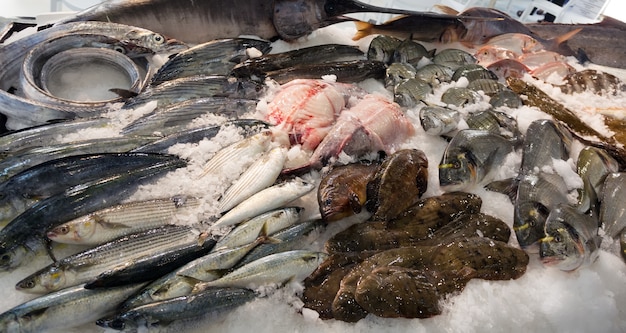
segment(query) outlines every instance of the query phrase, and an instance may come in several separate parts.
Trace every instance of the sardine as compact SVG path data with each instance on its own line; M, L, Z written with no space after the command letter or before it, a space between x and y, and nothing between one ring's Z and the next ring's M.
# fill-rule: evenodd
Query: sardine
M64 258L34 273L17 283L16 288L21 291L32 293L43 293L57 290L74 285L86 283L90 284L100 278L102 274L123 270L157 254L163 258L162 254L173 251L181 252L190 245L197 247L202 247L199 232L188 226L165 225L160 227L146 230L127 235ZM151 279L145 274L135 282L144 282ZM155 265L152 270L159 270ZM210 251L211 246L204 251ZM120 279L119 282L128 282ZM167 259L162 262L167 263Z
M226 212L258 192L270 186L275 183L283 167L287 157L287 150L282 147L276 147L263 155L249 166L242 174L225 192L218 201L218 208L220 212Z
M223 116L232 119L238 118L245 113L255 110L257 104L256 100L230 98L226 97L207 97L205 98L193 99L178 103L168 105L159 108L139 118L122 129L121 133L125 135L140 136L149 136L156 132L162 135L169 135L184 130L195 119L208 114L213 114Z
M61 193L40 201L18 216L0 231L0 270L11 270L21 265L31 255L45 248L45 233L52 228L70 220L108 206L115 205L131 195L139 184L151 180L165 172L186 166L186 162L175 157L164 155L161 161L152 164L146 167L137 168L131 171L73 187Z
M97 245L110 241L121 236L164 225L174 223L178 214L187 214L200 205L199 200L193 197L175 196L175 197L132 202L109 207L78 218L60 225L47 232L47 238L55 242L70 244Z
M445 151L439 166L439 181L442 188L449 190L461 190L479 183L482 185L494 179L493 171L501 164L509 153L513 152L514 147L511 141L497 134L485 131L475 130L462 130L455 135L448 145Z
M545 236L540 241L540 256L543 263L550 266L554 266L565 271L572 271L590 265L598 258L601 238L598 234L598 224L597 217L593 217L578 212L576 208L565 204L562 204L552 209L545 222Z
M23 171L9 178L0 185L0 221L9 221L24 211L38 201L62 192L71 187L77 185L129 171L139 167L149 165L162 160L161 156L153 154L133 153L122 153L120 154L94 154L70 156L41 163Z
M301 281L310 274L329 256L326 253L303 250L295 250L272 254L252 262L229 273L216 280L208 282L203 282L196 284L193 292L200 292L215 287L231 287L254 288L269 284L282 284L289 281Z
M152 327L155 325L166 325L174 321L200 316L210 312L222 312L233 309L254 299L257 295L252 291L247 289L233 288L210 288L202 292L187 296L184 296L143 305L118 314L112 317L103 318L96 321L96 324L103 327L119 330L135 330L139 327Z
M74 286L33 299L8 310L0 315L0 329L4 332L39 332L51 330L63 330L92 322L113 312L118 304L140 288L139 283L120 287L96 290L89 290L80 285Z
M164 64L159 69L153 76L150 84L153 86L169 81L186 77L201 75L228 75L235 65L249 58L247 54L248 50L253 48L265 54L271 49L269 42L257 39L243 38L234 38L230 39L222 39L210 41L197 45L173 56Z
M281 207L313 190L315 185L298 178L274 185L256 193L229 211L212 224L211 228L217 228L241 223L247 219L277 208Z
M600 215L600 221L607 237L615 238L619 236L619 235L626 226L626 208L623 204L624 192L626 189L626 174L620 172L618 173L611 173L606 176L603 186L603 194L601 198Z

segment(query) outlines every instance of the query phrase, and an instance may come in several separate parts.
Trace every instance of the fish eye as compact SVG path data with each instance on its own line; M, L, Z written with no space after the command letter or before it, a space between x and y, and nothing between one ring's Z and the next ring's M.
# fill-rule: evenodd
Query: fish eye
M533 218L533 220L530 220L529 223L530 227L534 227L536 226L536 222Z
M23 281L23 282L19 284L19 287L23 289L31 289L35 287L35 283L34 280L30 279L31 280Z
M458 169L462 168L461 167L461 163L458 161L454 161L453 164L453 168Z
M9 263L11 261L11 257L10 254L6 253L4 254L0 257L0 261L3 263Z
M160 43L159 44L164 42L165 40L165 39L162 35L156 34L152 36L152 38L154 42Z
M561 235L559 234L557 234L554 238L555 241L560 243L562 240Z
M126 49L124 47L117 45L113 47L113 50L122 54L126 54Z
M58 228L57 227L57 232L60 234L68 234L70 230L71 229L67 226L62 226Z

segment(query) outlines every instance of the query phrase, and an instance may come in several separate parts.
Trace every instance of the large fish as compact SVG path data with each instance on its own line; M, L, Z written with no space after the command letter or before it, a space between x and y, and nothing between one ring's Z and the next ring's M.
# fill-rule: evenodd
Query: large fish
M200 43L219 38L236 37L242 35L254 35L267 39L279 37L286 40L293 40L306 35L319 28L333 24L354 19L342 16L349 13L372 12L395 14L421 14L426 21L436 17L446 17L451 21L456 21L457 17L431 13L422 13L406 10L372 6L355 0L279 0L275 1L253 0L182 0L178 1L164 0L110 0L89 8L61 22L84 21L108 21L143 27L189 43Z

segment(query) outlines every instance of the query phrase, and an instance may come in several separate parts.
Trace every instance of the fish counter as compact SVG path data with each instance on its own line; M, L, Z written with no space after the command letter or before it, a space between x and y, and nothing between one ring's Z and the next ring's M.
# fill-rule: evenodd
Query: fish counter
M442 14L377 7L350 1L277 1L271 5L239 4L240 21L218 2L159 2L109 1L48 27L12 34L0 47L0 113L7 119L0 140L0 286L5 296L0 305L0 332L70 331L237 332L246 330L316 332L456 332L513 331L622 332L626 330L626 221L623 217L625 142L626 69L612 58L570 48L565 39L617 35L626 28L618 22L573 27L558 37L542 35L498 11L484 7ZM384 23L365 23L342 15L367 11L403 15Z

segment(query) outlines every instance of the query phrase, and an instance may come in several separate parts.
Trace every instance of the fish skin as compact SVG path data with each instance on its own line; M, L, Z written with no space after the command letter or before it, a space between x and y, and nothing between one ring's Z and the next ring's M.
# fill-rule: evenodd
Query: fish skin
M260 154L268 149L273 136L270 131L262 131L249 137L224 147L215 153L208 162L204 165L202 174L199 177L203 177L209 174L218 174L225 171L225 168L231 160L233 160L236 156L238 161L246 161L242 167L250 164L247 160Z
M176 215L187 213L198 207L200 203L196 197L175 196L170 198L131 202L106 208L64 223L48 231L47 236L50 240L58 243L88 245L98 245L127 234L171 223L176 220Z
M623 205L624 192L626 189L626 174L619 172L608 174L604 182L603 194L601 199L600 216L600 222L607 236L613 238L618 237L626 225L626 210Z
M71 287L32 299L0 314L0 330L4 332L19 332L24 333L54 330L61 330L89 323L109 314L115 309L116 305L141 288L141 284L133 284L115 288L95 290L87 290L81 285Z
M145 181L151 180L165 172L186 166L186 162L176 157L164 155L162 161L143 168L139 168L127 173L102 179L73 187L62 193L40 201L15 218L0 231L0 271L11 270L19 266L31 255L45 248L44 239L46 231L60 224L82 215L89 213L107 206L116 204L133 193L137 185Z
M313 64L305 63L282 69L271 71L266 73L267 77L281 84L287 83L296 79L317 79L325 75L334 75L337 82L346 83L357 83L369 79L375 79L379 80L383 78L385 73L385 64L379 61L365 60L354 60L350 61L328 62L317 64Z
M409 38L416 40L427 42L451 42L458 41L461 35L465 34L467 30L462 19L456 16L432 13L421 13L423 14L409 15L397 17L378 25L374 25L366 22L355 21L357 32L352 40L358 40L372 34L382 34L392 36L403 40Z
M599 201L603 194L603 187L605 179L609 173L618 172L619 168L619 163L604 150L596 147L586 146L579 154L577 165L577 172L583 181L583 188L579 189L579 195L578 208L579 212L584 213L589 211L595 216L599 216Z
M449 143L438 166L439 170L439 181L442 188L448 191L454 191L463 190L474 185L479 184L483 185L493 179L493 172L505 159L508 154L514 151L514 145L510 140L500 135L492 133L488 131L476 130L460 130Z
M426 106L420 109L419 118L420 116L420 123L427 134L436 136L439 135L444 135L456 130L461 119L461 114L456 110L451 109L438 106Z
M186 256L189 249L200 249L207 253L215 242L206 241L206 246L199 241L199 235L196 230L188 226L174 225L166 225L129 234L69 256L49 265L30 275L17 283L16 288L21 291L29 293L41 293L53 291L66 287L79 284L87 283L86 288L99 287L100 281L116 274L123 274L148 261L155 257L165 258L173 253L180 252L181 261ZM128 283L144 282L152 277L148 271L137 281L130 281L124 280L125 276L112 282ZM162 263L154 265L150 268L156 272L160 269L159 265L167 265L169 261L174 261L178 259L175 256L173 260L163 260Z
M602 239L598 234L598 224L597 217L593 217L579 212L576 208L565 204L562 204L552 209L545 223L545 235L540 242L540 256L543 263L549 266L553 266L565 271L571 271L591 265L598 258L600 245Z
M541 168L547 165L551 166L553 159L568 160L573 136L560 124L551 120L544 119L533 121L529 126L527 130L522 153L522 159L520 173L525 174L533 173L536 168Z
M233 309L254 299L257 295L252 291L247 289L237 288L210 288L202 292L194 294L161 301L140 306L115 315L111 317L103 318L96 321L97 325L118 330L136 330L138 327L160 325L164 326L173 321L200 316L209 312L222 312Z
M288 281L301 281L310 274L329 256L325 253L305 250L293 250L272 254L240 267L216 280L208 282L202 282L195 285L193 293L198 292L215 287L232 287L253 288L268 284L282 284Z
M281 207L313 190L315 185L298 178L281 183L267 188L255 194L230 210L211 225L211 229L238 224L250 218L271 210Z
M83 183L110 176L154 163L162 159L160 155L137 153L106 153L104 154L93 154L70 156L41 163L25 170L9 178L0 184L0 221L9 221L24 211L38 201L62 192L71 187Z

